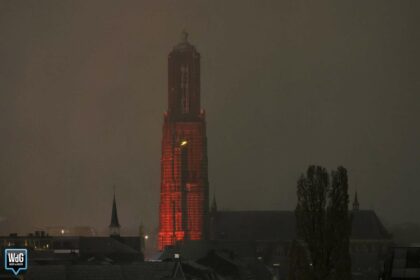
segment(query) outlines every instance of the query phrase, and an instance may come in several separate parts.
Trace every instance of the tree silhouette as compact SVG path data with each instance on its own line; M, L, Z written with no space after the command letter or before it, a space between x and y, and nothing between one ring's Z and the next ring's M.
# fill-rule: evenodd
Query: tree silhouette
M309 166L305 175L302 174L297 183L297 204L295 212L296 216L298 237L303 242L308 253L308 260L309 273L306 279L321 280L334 279L346 280L351 278L350 270L351 266L349 251L349 238L351 230L351 226L348 208L348 185L347 172L345 168L339 167L329 175L327 170L320 166Z
M299 241L294 240L291 245L289 253L289 267L288 271L289 271L287 279L290 280L305 280L310 279L310 268L307 254L305 248L301 245Z

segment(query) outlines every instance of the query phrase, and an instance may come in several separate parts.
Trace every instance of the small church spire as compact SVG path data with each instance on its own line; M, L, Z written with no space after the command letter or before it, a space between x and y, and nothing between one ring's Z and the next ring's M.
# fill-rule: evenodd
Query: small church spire
M115 186L114 186L113 205L112 207L111 222L109 226L110 232L110 236L119 236L120 234L120 226L118 218L116 201L115 192Z
M214 192L211 206L210 212L213 214L217 212L217 207L216 196Z
M353 204L353 211L355 211L359 210L359 206L358 197L357 191L356 190Z

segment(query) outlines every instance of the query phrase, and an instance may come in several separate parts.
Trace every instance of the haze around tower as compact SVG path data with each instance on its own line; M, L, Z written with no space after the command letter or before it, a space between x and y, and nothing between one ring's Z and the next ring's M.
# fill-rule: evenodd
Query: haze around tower
M296 202L296 180L309 164L320 164L330 169L342 164L349 170L351 194L357 189L361 208L374 208L386 225L408 221L420 223L419 213L420 133L418 122L420 116L419 49L420 3L416 1L369 1L357 2L263 1L100 1L0 1L0 129L0 184L2 191L0 198L1 233L6 234L11 231L28 232L40 227L58 225L88 225L107 231L114 183L118 191L118 215L122 233L136 233L142 220L147 230L156 229L158 221L162 116L167 107L167 54L178 41L184 27L190 34L189 39L202 53L201 78L202 107L207 109L207 122L210 193L216 192L219 209L293 209Z

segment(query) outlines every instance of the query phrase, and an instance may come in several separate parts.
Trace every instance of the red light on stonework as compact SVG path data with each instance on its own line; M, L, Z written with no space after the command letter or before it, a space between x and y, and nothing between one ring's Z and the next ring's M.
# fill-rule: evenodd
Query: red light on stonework
M174 47L168 58L168 110L164 115L161 164L161 182L159 216L159 225L158 248L162 251L165 246L173 245L178 241L189 239L194 240L200 240L206 238L206 219L208 211L207 145L205 111L200 108L200 55L189 42L186 40Z
M204 237L205 218L208 210L206 205L208 189L207 180L207 165L203 165L203 161L206 157L206 150L205 146L206 142L204 131L205 131L205 125L204 120L193 123L178 123L174 126L171 122L164 122L164 137L162 143L162 175L160 207L160 211L159 242L158 246L161 251L165 246L172 245L177 241L188 239L193 240L202 240ZM189 135L189 141L181 140L177 146L173 135ZM179 150L179 146L184 147L188 145L188 150Z

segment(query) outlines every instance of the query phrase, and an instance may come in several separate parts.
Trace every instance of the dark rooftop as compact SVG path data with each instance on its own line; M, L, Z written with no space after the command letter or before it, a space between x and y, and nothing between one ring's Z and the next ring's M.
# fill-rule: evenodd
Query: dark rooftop
M171 276L175 264L168 262L158 262L152 263L148 262L129 265L53 265L31 266L27 273L25 275L25 279L30 280L78 280L82 279L97 280L143 280L164 279Z
M214 223L215 239L240 240L292 240L296 238L296 226L295 215L293 211L217 211ZM373 210L359 210L357 211L352 211L353 217L351 239L358 239L371 240L382 239L390 239L390 235L385 228Z

